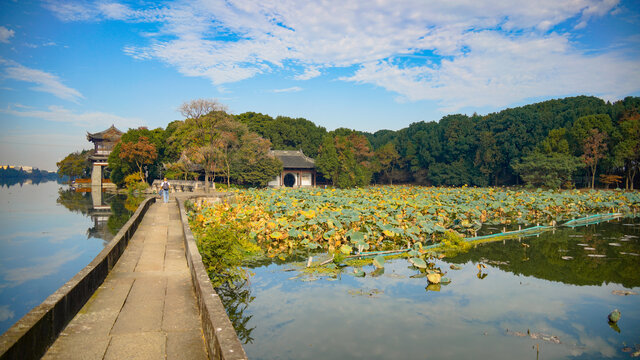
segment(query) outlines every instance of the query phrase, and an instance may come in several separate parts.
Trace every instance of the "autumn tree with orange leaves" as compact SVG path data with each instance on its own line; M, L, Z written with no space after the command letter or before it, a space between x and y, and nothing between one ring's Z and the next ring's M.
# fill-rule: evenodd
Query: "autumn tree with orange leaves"
M123 160L133 164L137 167L141 181L145 181L144 173L143 169L144 165L151 164L157 157L157 153L156 146L150 142L148 138L144 136L140 136L137 142L125 142L121 143L120 152L119 157Z
M598 162L600 159L604 158L607 150L607 145L606 143L607 135L594 128L589 131L589 134L584 141L583 146L583 152L582 159L591 174L591 188L594 189L595 178Z

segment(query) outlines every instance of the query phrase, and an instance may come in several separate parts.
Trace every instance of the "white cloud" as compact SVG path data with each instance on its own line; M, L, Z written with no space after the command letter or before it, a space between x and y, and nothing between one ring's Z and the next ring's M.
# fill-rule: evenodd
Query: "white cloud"
M353 76L341 78L342 80L373 84L394 92L411 101L424 100L438 100L445 111L455 111L465 106L475 107L487 106L502 107L529 97L555 95L594 94L609 100L618 99L638 89L637 85L640 81L640 69L635 61L611 54L585 56L573 50L565 38L557 35L542 37L507 37L491 32L471 33L461 42L470 49L468 53L449 60L443 60L439 66L423 66L403 67L388 61L365 63Z
M277 93L296 92L299 92L303 90L303 88L296 86L294 87L287 88L281 89L276 89L272 90L272 92Z
M7 28L3 26L0 26L0 42L3 43L9 43L10 38L11 38L15 35L15 31Z
M87 129L95 129L98 131L114 124L117 128L124 129L141 125L142 121L131 118L126 118L107 113L99 112L92 112L76 113L70 110L60 106L50 106L45 110L37 110L29 108L22 110L16 110L17 105L0 110L0 112L10 115L20 117L32 118L55 122L72 124Z
M14 62L0 59L0 64L5 65L5 76L12 79L38 84L37 86L30 89L43 92L52 94L58 98L75 102L79 99L83 98L83 95L78 91L63 84L58 76L40 70L29 68Z
M316 67L308 67L303 74L296 75L294 78L296 80L307 80L320 76L321 74L320 70Z
M572 33L557 34L553 32L555 26L565 23L576 28L587 26L592 18L618 11L619 0L559 0L482 2L465 0L425 2L420 0L404 0L385 2L328 0L323 2L286 0L203 0L191 2L179 0L159 7L137 8L115 2L82 3L48 2L47 6L62 20L115 20L157 23L157 31L145 35L146 44L125 46L125 53L139 60L156 59L175 67L182 75L207 78L216 86L239 81L276 70L298 72L301 64L306 68L303 74L292 75L295 80L306 80L323 75L319 69L357 66L358 71L342 80L374 84L397 93L405 100L436 100L448 108L472 106L502 105L532 97L587 93L606 97L624 95L638 90L639 81L631 60L627 60L618 53L585 54L571 43ZM616 84L605 75L620 81L623 70L630 70L623 84ZM417 55L411 62L400 60Z

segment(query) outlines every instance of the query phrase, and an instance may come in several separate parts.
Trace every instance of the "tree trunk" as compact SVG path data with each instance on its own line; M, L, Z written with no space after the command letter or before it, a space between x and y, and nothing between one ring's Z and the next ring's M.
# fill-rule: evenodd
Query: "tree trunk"
M205 189L205 193L208 193L209 191L209 175L210 173L205 170L205 182L204 187Z

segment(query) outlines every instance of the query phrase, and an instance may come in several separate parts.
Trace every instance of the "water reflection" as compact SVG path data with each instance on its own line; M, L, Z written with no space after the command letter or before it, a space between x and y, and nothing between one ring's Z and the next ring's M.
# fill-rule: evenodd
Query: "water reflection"
M572 229L560 228L553 233L548 232L536 237L480 245L468 253L457 256L448 260L455 263L484 262L492 264L503 270L519 275L532 276L543 279L576 285L598 285L612 283L619 284L629 288L640 286L640 273L636 270L640 262L640 223L629 220L618 220L612 222Z
M72 212L76 212L91 218L93 226L87 229L86 233L88 238L93 238L102 239L105 245L112 240L122 226L126 223L137 207L144 198L124 195L101 191L97 191L91 188L85 189L59 188L57 202Z
M304 359L327 358L354 359L426 358L450 359L473 358L510 359L519 358L578 358L582 359L629 358L622 348L640 345L640 295L618 296L611 292L627 288L640 293L637 269L640 262L638 257L627 254L640 252L637 223L616 222L587 228L563 229L534 238L487 244L478 247L468 254L437 261L436 266L446 270L453 283L430 289L425 278L404 259L387 261L383 272L374 273L373 267L364 268L368 276L361 278L346 275L353 269L346 268L338 279L325 277L315 281L296 277L296 272L282 271L292 266L273 263L253 268L250 283L238 287L244 295L234 299L231 314L240 309L239 334L249 329L250 340L244 345L250 359ZM609 326L607 315L616 307L623 314L615 329ZM451 264L459 264L460 270L449 269ZM607 257L589 257L588 254L599 254ZM572 256L572 260L563 260L562 256ZM479 262L487 265L478 269ZM594 247L592 252L583 247Z
M218 294L232 323L241 342L244 344L252 343L254 339L251 334L256 327L249 327L249 322L254 315L248 315L247 309L250 304L255 298L251 293L251 288L247 280L233 284L226 283L222 286L215 289Z
M100 192L97 199L94 194L78 192L53 182L44 182L37 185L29 185L6 187L0 187L0 290L0 333L5 331L15 322L71 278L94 258L114 236L129 218L133 211L128 209L138 200L128 200L126 196Z

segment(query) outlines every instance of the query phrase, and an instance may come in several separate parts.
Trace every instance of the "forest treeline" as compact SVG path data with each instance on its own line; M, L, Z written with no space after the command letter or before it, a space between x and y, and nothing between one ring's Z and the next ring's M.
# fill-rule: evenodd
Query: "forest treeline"
M122 138L109 160L111 180L122 185L127 175L136 173L141 176L145 165L151 179L164 175L175 178L202 177L249 185L263 185L281 170L282 164L267 153L269 148L283 150L300 150L316 160L317 170L327 183L340 187L364 186L373 183L405 183L442 186L506 186L523 184L555 188L564 187L619 186L631 189L638 186L637 172L640 165L640 97L630 97L611 103L595 97L580 96L541 102L485 115L448 115L436 122L416 122L398 131L385 130L369 133L343 128L329 131L304 118L276 117L253 112L231 115L218 103L197 107L197 101L186 103L181 110L186 119L172 122L164 129L130 129ZM139 151L146 146L149 151L144 161L121 155L121 146L127 146L127 153ZM137 151L132 144L144 144ZM153 157L149 145L153 146Z
M579 96L537 103L485 115L447 115L437 122L418 122L398 131L382 130L372 133L359 132L342 128L329 132L307 120L282 117L272 118L264 114L246 113L235 116L253 131L270 140L276 149L301 149L308 155L315 158L318 169L330 182L343 187L373 183L411 183L425 185L450 186L473 185L477 186L530 184L534 186L554 187L591 186L591 181L603 186L620 185L633 188L640 163L640 97L629 97L611 104L595 97Z
M58 178L57 173L35 168L30 171L23 170L22 168L0 167L0 185L4 185L8 187L18 184L22 184L28 180L35 184L42 182L54 181Z

